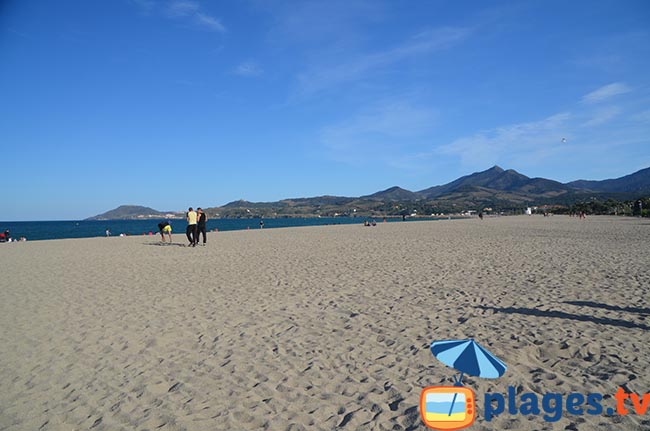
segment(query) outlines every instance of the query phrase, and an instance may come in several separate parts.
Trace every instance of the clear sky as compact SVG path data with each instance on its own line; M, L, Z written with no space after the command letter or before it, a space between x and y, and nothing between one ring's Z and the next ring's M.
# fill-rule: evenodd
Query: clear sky
M2 154L0 220L81 219L130 203L168 211L222 205L233 200L270 201L284 198L329 195L360 196L398 185L415 192L497 164L523 173L562 181L614 178L650 166L650 1L356 1L60 0L0 0L0 149Z

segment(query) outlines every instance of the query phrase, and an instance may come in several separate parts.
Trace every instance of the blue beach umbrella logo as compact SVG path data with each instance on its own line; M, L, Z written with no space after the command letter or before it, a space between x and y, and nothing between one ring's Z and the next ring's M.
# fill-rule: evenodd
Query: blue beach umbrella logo
M507 369L507 365L471 338L465 340L454 340L434 341L430 348L433 355L444 364L461 372L459 379L455 379L457 386L462 386L462 378L464 374L486 378L497 378L503 375Z
M454 377L454 386L438 386L425 388L421 393L420 402L420 410L423 421L430 428L440 430L456 430L465 428L471 425L475 419L475 398L472 390L462 386L462 380L464 375L478 376L484 378L497 378L503 375L507 368L506 364L471 338L463 340L450 340L434 341L430 348L433 355L444 364L455 369L460 372L460 377Z

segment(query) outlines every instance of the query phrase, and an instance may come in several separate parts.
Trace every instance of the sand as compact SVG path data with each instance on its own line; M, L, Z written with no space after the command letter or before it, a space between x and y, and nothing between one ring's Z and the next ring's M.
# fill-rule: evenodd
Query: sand
M433 357L428 348L432 340L474 338L509 365L506 374L497 380L466 376L464 383L478 395L477 418L471 430L505 429L534 430L650 429L650 409L645 416L571 415L565 410L561 419L551 424L539 416L504 413L486 422L482 403L485 391L506 394L509 385L519 393L605 393L604 407L616 406L612 396L621 385L629 392L650 393L650 222L629 218L590 217L583 221L567 217L518 217L378 224L377 228L351 225L209 233L207 247L161 246L158 237L96 238L0 244L1 279L0 284L0 430L334 430L424 430L419 411L419 392L428 385L450 385L456 372ZM178 244L185 243L181 234L173 235Z

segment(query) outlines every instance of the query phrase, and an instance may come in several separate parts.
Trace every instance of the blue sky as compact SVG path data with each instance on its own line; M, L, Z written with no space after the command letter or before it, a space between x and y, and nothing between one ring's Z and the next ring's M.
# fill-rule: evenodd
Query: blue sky
M191 206L216 206L238 199L264 201L329 194L359 197L396 185L412 190L421 190L497 164L525 174L563 181L614 178L650 166L650 1L232 1L164 0L66 1L0 0L0 140L2 152L0 220L80 219L103 212L122 204L139 204L162 210L181 210Z

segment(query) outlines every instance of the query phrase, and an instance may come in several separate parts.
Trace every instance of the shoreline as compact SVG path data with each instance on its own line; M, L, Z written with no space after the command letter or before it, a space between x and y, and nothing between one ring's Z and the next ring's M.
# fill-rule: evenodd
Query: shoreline
M28 241L35 241L65 239L96 238L105 238L105 228L118 229L112 232L111 237L119 237L122 232L128 237L135 237L148 236L149 230L154 236L159 234L155 223L162 220L119 220L92 221L88 222L96 227L91 234L83 233L81 237L74 229L87 228L87 221L56 221L22 222L0 222L0 232L9 226L13 236L25 236ZM273 229L290 227L346 225L363 224L364 220L378 220L372 218L354 217L344 218L340 217L332 218L274 218L266 219L265 229ZM259 219L208 219L208 231L219 231L254 230L259 229ZM45 226L58 224L69 236L50 238L43 238L38 236L52 235L50 231L42 230ZM406 222L447 220L447 217L419 217L417 218L407 218ZM185 234L186 220L173 219L172 223L177 223L181 227L175 232ZM387 223L396 223L402 219L387 219ZM131 233L135 228L134 223L138 224L137 229L142 233ZM20 229L20 225L27 225L27 233ZM465 219L470 217L452 217L451 219ZM34 228L39 232L34 234ZM33 234L38 239L33 239ZM380 220L377 224L384 222Z

